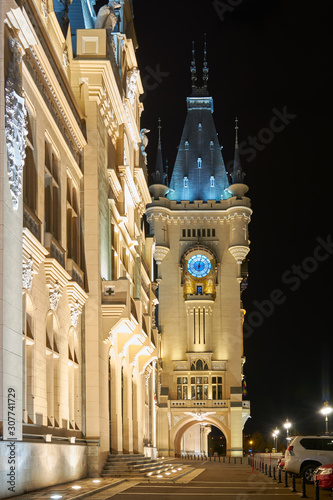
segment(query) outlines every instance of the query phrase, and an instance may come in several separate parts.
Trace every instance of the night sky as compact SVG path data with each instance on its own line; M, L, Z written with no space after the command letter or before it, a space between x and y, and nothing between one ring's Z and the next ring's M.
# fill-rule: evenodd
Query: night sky
M242 165L244 169L254 212L250 228L251 250L249 254L249 286L242 296L247 318L245 329L245 372L252 417L246 424L245 432L261 431L268 436L288 418L298 433L319 433L324 431L324 419L318 412L325 398L333 403L332 304L333 237L332 220L332 110L328 105L332 101L331 4L329 0L308 4L299 1L269 0L190 1L168 2L154 0L134 1L135 24L139 46L137 56L145 90L142 126L151 129L147 150L150 171L154 168L156 154L158 116L162 121L162 147L164 160L168 158L171 174L186 115L186 97L191 93L190 66L192 39L196 46L197 72L200 77L204 36L206 32L209 70L208 88L214 100L214 118L225 163L230 173L234 150L234 118L238 117Z

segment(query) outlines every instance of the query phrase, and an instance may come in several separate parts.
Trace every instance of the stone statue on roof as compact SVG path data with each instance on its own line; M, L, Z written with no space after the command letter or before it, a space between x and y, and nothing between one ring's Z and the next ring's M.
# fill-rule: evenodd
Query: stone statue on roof
M112 32L115 27L117 23L117 17L114 11L121 7L121 4L115 1L112 1L107 4L102 6L99 10L97 16L95 24L95 29L106 29Z

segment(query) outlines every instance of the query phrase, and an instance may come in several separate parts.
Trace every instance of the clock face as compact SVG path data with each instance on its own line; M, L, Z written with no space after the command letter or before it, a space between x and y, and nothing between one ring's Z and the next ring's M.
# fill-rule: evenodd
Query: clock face
M211 264L209 260L206 256L200 254L196 254L190 258L187 264L187 268L190 274L196 278L200 278L205 276L210 272L211 268Z

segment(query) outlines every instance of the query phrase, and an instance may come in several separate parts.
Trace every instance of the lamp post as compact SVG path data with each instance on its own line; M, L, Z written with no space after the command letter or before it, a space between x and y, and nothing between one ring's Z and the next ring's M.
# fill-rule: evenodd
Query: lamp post
M333 410L330 406L327 400L326 400L322 409L320 410L321 412L325 417L325 434L329 434L328 420L328 416Z
M272 435L275 441L275 449L277 453L277 439L279 432L280 432L278 428L276 426L276 429L274 430Z
M292 424L290 423L288 418L287 418L284 424L284 429L285 427L287 435L286 438L287 442L289 442L291 438L289 436L289 429L290 429Z

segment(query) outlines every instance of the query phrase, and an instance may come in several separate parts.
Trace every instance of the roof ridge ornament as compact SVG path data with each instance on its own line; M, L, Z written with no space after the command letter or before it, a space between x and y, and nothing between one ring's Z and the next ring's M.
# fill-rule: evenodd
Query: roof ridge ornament
M192 90L194 90L196 87L197 76L196 71L195 52L195 48L194 41L192 41L192 57L190 69L191 75L192 86Z
M203 77L204 88L207 89L208 76L209 70L207 60L206 40L206 32L204 35L204 55L203 64L203 68L202 72L203 74L202 79Z

